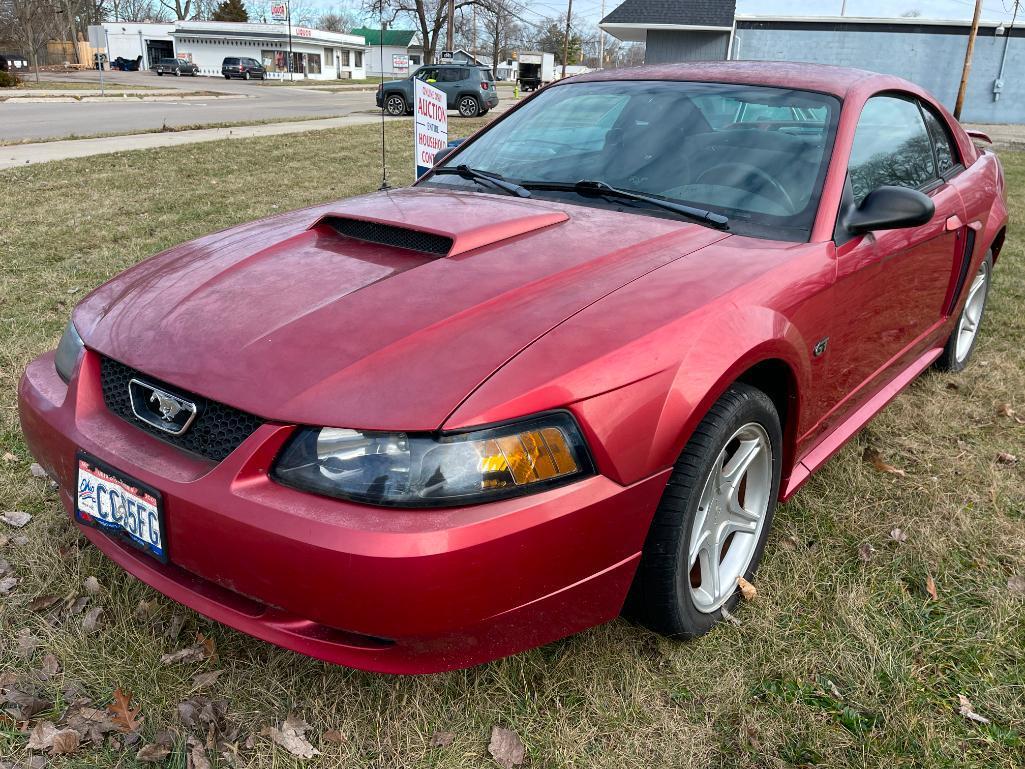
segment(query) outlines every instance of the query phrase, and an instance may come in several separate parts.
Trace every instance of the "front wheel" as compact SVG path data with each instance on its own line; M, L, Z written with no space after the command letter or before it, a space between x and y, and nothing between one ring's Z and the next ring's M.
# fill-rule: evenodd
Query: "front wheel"
M470 96L465 96L460 98L457 106L459 114L465 118L472 118L477 117L480 113L480 105L476 97Z
M692 638L708 632L739 599L738 578L752 579L761 557L777 500L781 471L782 434L778 413L771 399L758 389L736 382L715 403L699 424L676 464L657 509L643 549L641 561L627 601L625 612L656 632L675 637Z
M936 367L942 371L957 372L963 370L967 365L974 349L987 302L993 264L992 254L988 252L969 287L963 309L942 353L935 363Z
M388 115L393 116L402 116L407 114L407 106L404 97L400 94L393 93L387 96L385 102L385 110Z
M156 76L162 76L163 74L163 73L158 71L156 74L158 75Z

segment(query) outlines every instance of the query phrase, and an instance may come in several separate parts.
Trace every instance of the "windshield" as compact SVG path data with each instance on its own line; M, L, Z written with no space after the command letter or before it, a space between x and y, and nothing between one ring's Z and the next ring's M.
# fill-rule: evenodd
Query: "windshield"
M841 105L836 98L818 93L760 86L662 81L610 81L559 85L545 90L446 159L442 166L465 165L530 187L530 182L602 181L608 185L728 215L732 232L786 240L807 241L814 218ZM587 205L626 205L597 197L532 189L534 197L551 197ZM486 191L473 181L458 175L431 175L426 183ZM654 208L629 209L652 215L668 215Z

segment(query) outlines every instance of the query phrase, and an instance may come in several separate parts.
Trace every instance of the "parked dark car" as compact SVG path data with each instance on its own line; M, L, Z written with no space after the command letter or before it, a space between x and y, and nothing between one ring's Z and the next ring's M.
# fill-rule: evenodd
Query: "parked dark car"
M414 79L420 79L447 93L447 108L457 110L462 117L475 117L486 114L490 109L497 107L499 100L493 75L489 69L463 64L424 65L406 79L384 82L379 86L376 98L378 107L383 107L388 114L395 116L412 114Z
M263 80L266 78L266 70L262 64L255 59L246 57L225 57L222 63L222 75L227 79L234 77L249 80L253 78L257 78Z
M138 71L141 67L142 57L140 56L133 59L124 58L119 56L111 62L111 68L115 70L126 71Z
M0 54L0 71L5 71L17 73L27 72L29 65L27 58L21 54L10 53Z
M186 59L176 58L165 58L159 60L153 68L157 75L172 74L176 76L186 75L195 76L199 73L199 67Z

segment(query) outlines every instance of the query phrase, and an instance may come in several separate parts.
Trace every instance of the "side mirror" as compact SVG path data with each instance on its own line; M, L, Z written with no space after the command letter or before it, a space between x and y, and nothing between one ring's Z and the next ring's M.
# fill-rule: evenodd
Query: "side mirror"
M441 149L436 152L434 156L433 163L435 166L439 164L448 156L452 153L455 147L450 146Z
M908 228L923 225L931 220L935 212L934 203L928 196L919 191L908 188L895 186L882 186L869 193L858 207L848 212L845 218L844 225L850 233L859 234L877 230Z

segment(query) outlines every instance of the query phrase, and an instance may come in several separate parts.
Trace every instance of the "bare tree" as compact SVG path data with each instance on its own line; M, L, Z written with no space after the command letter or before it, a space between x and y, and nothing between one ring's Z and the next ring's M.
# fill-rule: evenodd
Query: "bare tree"
M449 3L455 3L455 10L474 4L476 0L365 0L364 11L375 19L382 17L387 25L392 25L399 17L411 20L418 28L423 46L425 64L433 63L443 30L446 25ZM447 41L450 46L453 41Z
M519 44L523 36L523 29L516 21L523 8L513 0L480 0L478 16L481 29L481 42L489 51L492 61L492 72L497 77L498 63L508 57L511 50Z
M161 6L171 13L173 18L177 20L185 20L189 18L193 0L159 0Z
M45 55L47 42L59 34L62 24L59 20L61 13L60 6L48 0L0 0L0 36L11 40L20 46L28 56L35 73L36 82L39 82L39 56Z
M359 21L355 12L348 7L341 6L323 13L315 20L315 25L318 29L341 33L347 33L359 26Z

